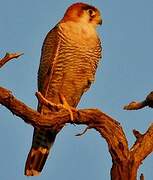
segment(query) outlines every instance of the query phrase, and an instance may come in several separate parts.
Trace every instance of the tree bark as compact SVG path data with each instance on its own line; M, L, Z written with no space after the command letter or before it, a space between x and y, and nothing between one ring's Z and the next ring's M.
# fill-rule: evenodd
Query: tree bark
M131 149L128 148L128 144L127 140L120 123L115 120L109 116L97 109L82 109L77 111L73 113L74 118L72 122L70 119L70 115L69 112L63 110L59 112L52 113L52 115L48 117L42 115L36 111L26 105L14 97L9 90L0 87L0 103L10 110L14 114L18 116L26 122L30 124L34 127L44 128L53 130L59 132L63 126L67 123L84 124L88 126L88 128L93 128L97 130L100 134L106 141L108 145L108 148L112 158L111 179L114 180L136 180L137 171L142 162L153 150L153 123L149 128L145 134L141 134L135 129L134 134L136 137L136 141L134 145L133 145Z

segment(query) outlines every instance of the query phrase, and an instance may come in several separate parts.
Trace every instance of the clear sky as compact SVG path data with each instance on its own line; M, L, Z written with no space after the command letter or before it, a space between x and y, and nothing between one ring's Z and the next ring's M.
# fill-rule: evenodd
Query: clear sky
M153 110L148 108L137 111L123 111L122 106L133 100L142 100L152 90L153 84L153 80L152 76L153 70L153 0L127 0L129 1L121 0L90 0L88 1L83 1L94 5L98 7L102 13L103 19L103 24L99 29L100 36L103 40L103 49L104 55L97 72L96 81L88 92L83 97L79 105L80 108L96 107L118 120L124 128L130 146L134 143L135 139L132 133L132 129L136 129L143 133L153 121ZM18 0L0 0L0 57L4 56L6 52L23 52L24 54L20 59L10 62L0 70L0 85L12 90L13 94L30 106L36 109L37 101L34 94L37 89L37 72L39 64L40 52L43 41L46 34L61 18L64 12L68 6L77 1L69 0L58 0L54 1L48 0L43 1L39 0L28 0L24 1ZM52 179L57 180L85 180L108 180L111 166L111 160L106 143L95 130L89 130L83 137L74 137L78 133L85 127L79 126L67 125L58 136L52 152L40 177L27 179L50 180ZM22 121L17 117L12 115L6 108L0 106L0 180L25 180L28 178L23 175L25 161L31 145L32 135L33 128ZM144 173L146 180L152 180L153 174L153 156L149 156L144 162L139 170L139 174Z

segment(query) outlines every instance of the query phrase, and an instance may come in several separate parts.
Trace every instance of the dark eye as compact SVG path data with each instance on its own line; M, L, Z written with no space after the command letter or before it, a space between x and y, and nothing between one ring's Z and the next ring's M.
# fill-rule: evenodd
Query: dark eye
M87 10L88 13L91 17L95 15L96 13L94 10L90 9Z

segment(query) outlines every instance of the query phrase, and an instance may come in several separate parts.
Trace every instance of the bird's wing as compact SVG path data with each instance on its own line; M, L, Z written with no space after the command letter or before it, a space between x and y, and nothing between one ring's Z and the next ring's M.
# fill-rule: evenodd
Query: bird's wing
M40 64L38 72L38 91L41 92L44 97L46 97L47 93L49 89L49 86L52 76L54 65L56 62L56 58L58 55L60 44L60 38L58 34L58 30L59 30L58 24L51 30L50 30L45 39L43 44L41 53ZM38 110L40 113L41 109L41 105L39 104L38 104Z
M34 131L32 146L27 159L25 169L25 174L28 176L32 176L39 175L44 165L46 160L49 153L49 151L55 140L56 134L55 132L44 130L46 129L39 129L35 128ZM45 96L47 93L50 80L52 76L53 68L54 64L56 60L56 57L58 53L58 48L60 44L59 38L58 35L58 25L57 25L48 33L44 41L41 54L40 64L38 72L38 90ZM41 114L44 108L41 104L38 104L38 110Z
M38 72L38 89L45 97L45 95L47 92L50 78L51 78L51 75L54 63L55 63L56 59L55 57L57 56L58 52L59 42L58 29L58 25L57 25L50 31L49 32L46 37L44 41L41 53L40 64Z

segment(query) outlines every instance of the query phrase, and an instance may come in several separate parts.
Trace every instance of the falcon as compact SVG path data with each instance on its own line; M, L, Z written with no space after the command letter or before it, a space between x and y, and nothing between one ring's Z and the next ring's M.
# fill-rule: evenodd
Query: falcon
M63 18L57 24L53 29L49 31L44 41L41 53L40 64L38 72L38 90L43 96L45 98L51 102L58 105L63 103L66 109L76 108L78 104L83 93L89 89L91 84L94 80L97 67L99 61L101 57L101 44L100 39L96 30L98 26L102 24L102 20L100 12L96 7L83 3L75 3L70 6L66 11ZM34 132L33 137L32 146L27 159L25 167L25 176L34 176L39 175L42 170L48 156L50 150L55 140L57 133L49 130L34 128ZM38 102L38 112L45 116L49 116L53 112L61 111L54 106L50 109L43 105ZM73 119L73 116L70 118Z

